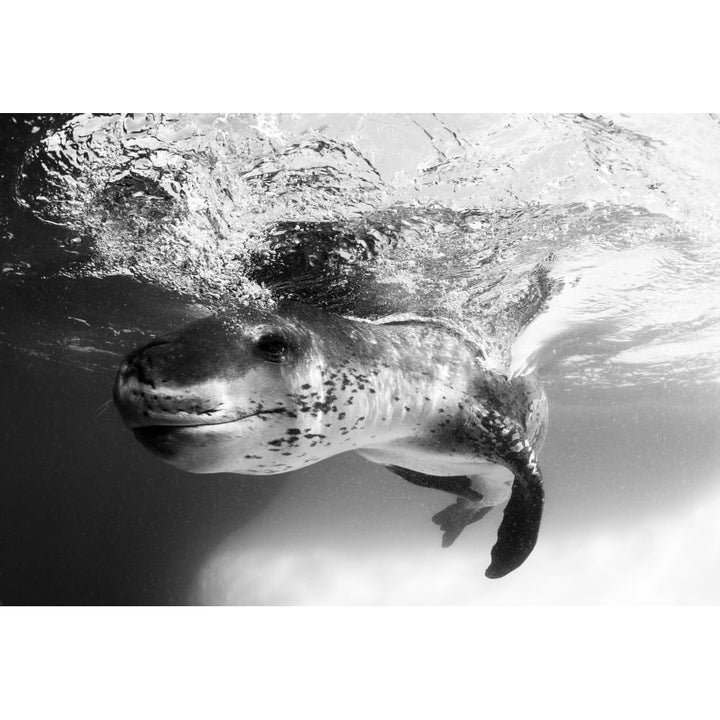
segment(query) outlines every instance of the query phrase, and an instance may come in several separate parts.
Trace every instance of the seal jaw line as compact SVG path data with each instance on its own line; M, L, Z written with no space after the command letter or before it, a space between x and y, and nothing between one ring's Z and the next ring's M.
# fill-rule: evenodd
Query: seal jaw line
M132 431L150 429L154 428L158 430L183 430L212 427L227 425L257 416L286 412L286 407L272 409L264 410L230 419L216 422L182 423L149 423L136 425L130 428Z

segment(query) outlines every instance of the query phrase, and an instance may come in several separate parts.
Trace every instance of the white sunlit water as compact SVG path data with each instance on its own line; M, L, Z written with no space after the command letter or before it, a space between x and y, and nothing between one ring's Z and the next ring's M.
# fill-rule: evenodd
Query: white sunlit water
M477 543L456 548L452 555L438 547L418 549L418 544L390 543L388 547L338 548L334 543L320 542L274 547L256 538L254 549L246 538L222 547L208 562L200 574L194 600L214 604L313 604L319 602L334 604L507 604L702 604L718 601L717 567L720 562L720 541L717 530L720 496L706 496L694 506L681 506L651 519L604 531L595 529L581 535L548 532L533 552L533 567L517 571L501 583L489 583L482 574L482 546Z
M549 498L538 547L523 567L500 582L483 578L499 517L497 510L444 551L429 517L447 503L445 496L408 486L356 458L342 457L295 474L266 510L218 546L200 569L191 598L202 603L491 603L718 602L720 595L720 511L717 412L720 407L720 123L715 116L376 115L136 116L78 116L40 141L26 156L16 184L17 201L37 217L66 231L60 243L66 260L52 270L19 254L3 266L5 277L41 293L59 279L100 284L125 275L178 299L166 312L168 324L245 300L269 306L283 294L342 313L370 317L405 311L443 315L483 338L496 362L517 371L537 368L548 387L552 430L541 457ZM118 310L105 320L70 311L42 341L30 329L13 345L97 373L114 364L123 338L162 329L157 307L151 321Z

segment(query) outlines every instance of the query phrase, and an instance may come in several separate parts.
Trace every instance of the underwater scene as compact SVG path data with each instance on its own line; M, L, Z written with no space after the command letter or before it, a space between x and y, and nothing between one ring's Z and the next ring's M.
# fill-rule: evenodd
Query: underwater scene
M718 604L720 595L720 115L360 114L59 114L0 116L0 385L4 413L0 433L0 604L10 605L394 605Z

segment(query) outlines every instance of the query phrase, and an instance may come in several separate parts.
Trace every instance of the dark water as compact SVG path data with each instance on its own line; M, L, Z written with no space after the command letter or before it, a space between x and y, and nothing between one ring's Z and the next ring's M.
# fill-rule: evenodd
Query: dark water
M714 603L720 600L720 429L720 283L717 235L720 224L720 126L714 116L602 117L571 116L364 116L0 117L0 355L3 407L0 501L0 599L4 604L309 603ZM524 568L495 584L482 577L501 513L495 511L446 551L429 517L448 503L440 494L414 487L351 454L288 475L266 478L185 475L147 454L123 428L109 401L114 373L122 355L145 339L240 299L263 304L288 291L329 309L369 316L401 311L429 313L436 309L485 339L498 362L537 366L549 390L551 429L541 456L548 500L539 544ZM509 353L514 334L535 316L532 323Z
M165 308L174 300L125 278L97 287L74 288L70 278L47 283L41 292L37 282L24 285L0 284L2 314L0 360L4 412L1 432L2 476L0 491L0 602L6 604L183 604L203 558L225 537L259 511L283 482L283 477L267 478L260 486L239 482L232 476L193 476L149 460L144 450L132 442L112 408L108 407L117 359L151 330L158 331L179 319ZM0 201L5 233L1 260L8 263L40 246L47 264L37 274L66 260L49 256L62 232L36 221L30 213L19 210L11 195L12 172L20 161L23 147L34 138L31 128L47 124L47 118L19 118L17 123L3 115L0 139L3 174ZM74 311L91 322L100 315L104 324L120 314L143 327L128 339L118 339L103 361L91 371L68 357L47 358L42 345L51 346L54 335ZM75 331L87 327L77 321Z

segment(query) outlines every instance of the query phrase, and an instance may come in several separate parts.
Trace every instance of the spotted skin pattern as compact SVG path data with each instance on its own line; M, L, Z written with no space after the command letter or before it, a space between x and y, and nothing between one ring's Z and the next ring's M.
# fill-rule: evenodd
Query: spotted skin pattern
M488 365L482 347L441 322L418 319L371 322L345 318L299 305L286 305L274 313L248 308L197 322L133 351L118 370L114 398L124 421L144 446L169 463L192 472L235 472L250 475L269 475L298 469L351 449L416 484L457 495L458 501L432 518L443 531L443 545L451 545L465 526L479 519L493 506L507 502L487 577L501 577L523 563L537 540L543 501L542 478L535 454L544 441L547 424L547 403L541 386L534 376L509 379Z

